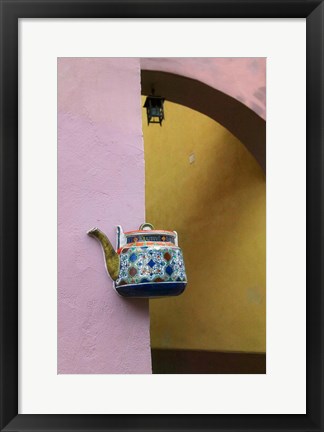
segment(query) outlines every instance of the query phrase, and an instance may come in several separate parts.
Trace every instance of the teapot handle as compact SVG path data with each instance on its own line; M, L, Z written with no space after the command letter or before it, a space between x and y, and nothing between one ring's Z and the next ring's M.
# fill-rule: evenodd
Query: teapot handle
M152 224L148 223L144 223L140 225L139 230L154 230L154 226Z

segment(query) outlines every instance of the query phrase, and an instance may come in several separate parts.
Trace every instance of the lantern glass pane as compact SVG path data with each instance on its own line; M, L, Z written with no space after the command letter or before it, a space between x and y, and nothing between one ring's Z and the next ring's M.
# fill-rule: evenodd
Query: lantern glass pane
M160 114L160 108L158 107L152 107L150 110L151 117L152 116L159 116Z

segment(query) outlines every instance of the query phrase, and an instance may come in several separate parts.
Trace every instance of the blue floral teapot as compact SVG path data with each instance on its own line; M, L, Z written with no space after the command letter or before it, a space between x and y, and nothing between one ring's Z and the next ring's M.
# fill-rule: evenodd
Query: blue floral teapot
M178 245L178 236L175 231L155 230L153 226L148 223L143 223L137 231L123 232L121 226L117 226L117 250L116 252L105 234L96 227L88 231L88 235L96 238L101 244L103 249L107 271L114 283L114 287L119 295L126 297L136 297L153 298L178 295L183 292L187 284L187 280L182 251Z

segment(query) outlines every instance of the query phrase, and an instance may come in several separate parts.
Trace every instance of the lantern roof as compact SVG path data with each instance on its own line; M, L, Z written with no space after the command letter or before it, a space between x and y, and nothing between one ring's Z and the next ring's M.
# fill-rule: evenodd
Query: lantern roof
M147 96L144 104L143 107L148 108L146 107L150 107L150 102L154 104L159 105L161 101L163 103L165 100L166 99L160 96L152 95L148 95L150 96Z

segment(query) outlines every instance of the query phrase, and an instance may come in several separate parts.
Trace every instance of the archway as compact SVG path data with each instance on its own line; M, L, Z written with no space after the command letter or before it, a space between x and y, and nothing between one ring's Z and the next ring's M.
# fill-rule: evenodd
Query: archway
M243 127L257 115L237 101L197 81L167 73L157 76L149 73L152 81L142 87L142 94L149 94L152 85L157 93L166 98L166 119L162 127L152 125L147 127L144 109L143 127L146 168L146 215L156 228L174 229L178 230L180 245L184 252L189 282L187 289L181 298L164 299L160 302L150 302L153 373L265 373L265 192L264 169L251 150L234 137L233 128L241 135L246 134L253 143L253 134ZM213 118L211 108L215 103L217 107L213 114L224 111L222 126L218 118ZM205 99L201 95L201 87L205 92ZM233 108L235 116L230 115Z
M242 142L255 158L262 168L266 173L266 122L253 111L242 103L234 98L199 81L182 76L166 72L146 70L141 70L141 87L142 95L149 95L153 87L156 94L160 94L168 100L191 108L208 116L221 124Z

